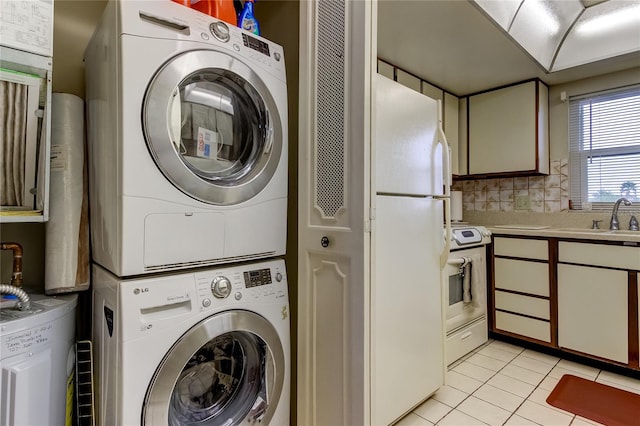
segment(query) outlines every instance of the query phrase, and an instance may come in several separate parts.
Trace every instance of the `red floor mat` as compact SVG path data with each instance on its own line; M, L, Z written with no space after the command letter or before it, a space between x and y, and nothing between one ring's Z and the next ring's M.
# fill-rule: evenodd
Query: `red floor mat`
M609 426L625 426L640 425L640 395L592 381L571 375L563 375L560 380L547 399L547 403L561 409Z

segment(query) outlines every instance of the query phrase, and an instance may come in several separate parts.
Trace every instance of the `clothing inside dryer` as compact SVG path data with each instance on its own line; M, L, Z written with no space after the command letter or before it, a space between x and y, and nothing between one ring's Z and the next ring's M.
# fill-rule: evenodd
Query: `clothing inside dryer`
M251 421L260 421L268 406L267 391L265 381L266 343L254 334L248 332L234 331L216 337L201 347L186 364L179 377L172 393L169 408L169 424L173 426L208 425L222 425L229 426L239 424L247 418Z
M193 74L181 82L174 92L174 100L169 110L172 136L174 147L182 160L193 172L203 178L214 181L218 184L232 184L250 172L270 143L269 138L271 137L269 115L264 103L254 88L243 78L227 70L217 69L206 69Z

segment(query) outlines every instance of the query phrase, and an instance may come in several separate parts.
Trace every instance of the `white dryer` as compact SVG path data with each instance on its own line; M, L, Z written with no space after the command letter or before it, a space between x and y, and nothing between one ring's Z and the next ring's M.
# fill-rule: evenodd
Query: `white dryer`
M289 425L290 393L290 333L287 282L284 263L281 259L266 262L186 273L173 273L122 280L97 265L93 265L94 307L93 335L97 400L97 423L103 426L138 425L237 425L252 424Z
M287 91L283 48L276 44L172 1L132 1L110 0L85 53L92 252L93 260L119 276L125 276L278 256L285 253L287 192Z

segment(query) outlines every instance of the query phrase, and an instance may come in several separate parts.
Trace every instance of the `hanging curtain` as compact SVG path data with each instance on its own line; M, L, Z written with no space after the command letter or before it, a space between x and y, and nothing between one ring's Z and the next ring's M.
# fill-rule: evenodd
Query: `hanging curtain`
M2 137L2 148L0 152L0 206L20 206L24 204L24 173L26 144L27 112L28 102L27 98L28 90L27 85L6 81L0 81L0 133Z

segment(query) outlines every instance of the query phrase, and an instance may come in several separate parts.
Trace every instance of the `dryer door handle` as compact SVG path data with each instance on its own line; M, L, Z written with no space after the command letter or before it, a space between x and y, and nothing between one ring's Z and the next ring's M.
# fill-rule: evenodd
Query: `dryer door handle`
M273 144L273 129L271 126L267 129L266 140L267 138L266 143L264 150L264 154L269 154L271 151Z

